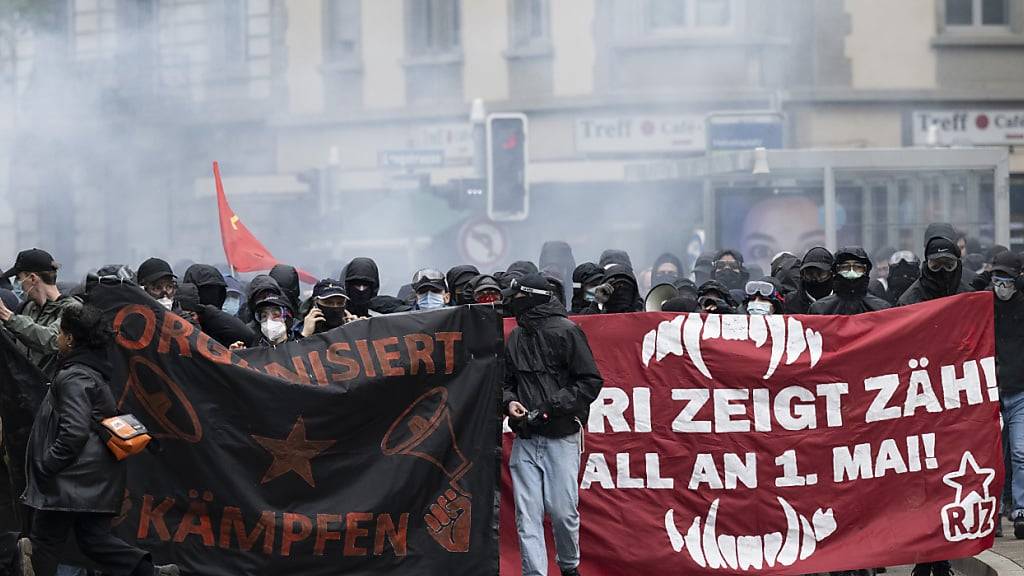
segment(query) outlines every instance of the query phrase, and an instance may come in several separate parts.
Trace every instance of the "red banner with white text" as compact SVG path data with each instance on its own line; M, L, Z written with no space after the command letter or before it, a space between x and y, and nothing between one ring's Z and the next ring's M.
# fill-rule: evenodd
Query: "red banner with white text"
M588 576L665 573L792 575L970 557L991 546L1003 479L991 293L976 293L855 317L791 316L730 316L656 313L578 317L606 383L588 418L580 478L582 573ZM513 437L506 432L501 515L501 574L519 574L519 550L507 463ZM550 570L557 573L552 553Z

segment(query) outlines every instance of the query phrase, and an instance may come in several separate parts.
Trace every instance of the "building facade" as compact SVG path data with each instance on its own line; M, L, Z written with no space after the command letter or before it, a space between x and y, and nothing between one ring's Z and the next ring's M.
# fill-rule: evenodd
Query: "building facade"
M577 249L577 260L596 259L602 248L626 248L641 269L662 251L686 252L698 238L706 249L734 240L723 231L765 227L743 209L756 194L820 196L821 181L783 173L767 184L719 173L712 187L730 190L710 207L707 180L679 177L678 163L716 156L708 147L711 117L744 124L747 114L778 119L776 145L790 150L973 146L1007 149L1010 175L1024 174L1024 81L1024 0L346 0L60 0L50 11L7 29L10 40L0 52L0 86L8 110L2 137L0 244L9 256L32 243L51 247L78 270L111 258L134 265L151 255L222 262L209 162L220 160L233 208L278 257L330 275L354 255L378 256L391 287L420 265L447 266L466 259L492 269L517 259L536 259L544 240L567 240ZM856 240L871 248L910 241L928 216L947 217L977 236L995 241L992 171L967 170L903 179L868 171L837 182L840 205L860 188L830 235L797 238L796 243ZM469 109L478 98L489 112L523 112L529 119L530 217L522 223L489 223L478 197L459 183L481 176ZM870 232L873 210L887 202L886 218L905 218L905 228ZM1024 222L1024 187L1010 176L1012 222ZM776 204L780 214L814 210L811 204L787 200ZM749 247L763 263L773 246ZM860 223L855 236L842 232L846 221Z

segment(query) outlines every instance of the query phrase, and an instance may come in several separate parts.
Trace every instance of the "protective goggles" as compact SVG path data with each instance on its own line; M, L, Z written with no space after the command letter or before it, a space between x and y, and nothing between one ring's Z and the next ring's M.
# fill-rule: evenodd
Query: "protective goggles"
M749 281L745 287L745 291L748 296L760 295L766 298L770 298L775 293L776 289L771 283L763 281Z
M510 285L510 290L514 291L518 291L529 294L533 294L547 296L551 296L554 294L550 291L525 286L519 283L518 279L513 279Z
M952 272L956 270L958 264L958 260L951 258L944 258L934 259L930 258L927 262L928 269L934 272L942 270L949 272Z
M421 279L426 278L432 281L440 281L445 279L444 275L440 271L433 269L421 269L414 274L412 284L418 283Z
M1015 284L1015 279L1012 277L1003 275L995 276L995 274L992 278L992 283L994 286L1007 287L1011 286Z
M913 252L906 250L902 250L894 253L889 260L890 265L895 265L901 262L918 263L919 261L917 257Z
M837 272L851 271L863 274L867 273L868 269L867 265L863 263L859 262L844 262L836 266Z

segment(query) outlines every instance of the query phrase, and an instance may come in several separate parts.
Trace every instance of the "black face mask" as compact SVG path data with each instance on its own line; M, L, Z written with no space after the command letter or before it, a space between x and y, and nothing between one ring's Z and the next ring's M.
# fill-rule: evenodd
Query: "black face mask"
M833 287L833 283L832 279L821 282L817 282L806 279L802 280L804 290L812 297L816 300L819 300L826 297L831 294Z
M866 296L870 280L869 274L865 274L859 278L850 280L838 275L835 276L833 282L834 292L841 297L852 298L860 298Z
M331 329L335 328L344 324L346 310L343 308L321 307L320 309L324 317L326 326Z
M958 264L957 268L952 271L941 270L937 271L931 271L925 262L922 266L922 282L931 292L942 295L951 295L956 293L962 276L962 266Z
M741 289L745 288L745 282L743 278L743 274L739 271L729 268L725 268L715 272L714 278L725 286L728 290Z
M918 265L910 262L903 261L895 265L891 265L888 277L888 293L891 300L897 300L920 276L920 269Z
M530 294L524 297L512 298L508 300L505 309L509 311L519 322L525 314L534 308L549 301L551 298L541 295Z
M656 286L660 284L666 283L670 284L678 279L678 275L674 273L668 272L654 274L652 278L652 286Z
M633 311L636 301L636 292L630 284L624 283L615 284L615 289L612 293L608 301L605 305L605 309L609 312L614 313L621 313Z
M355 315L360 316L367 316L369 304L374 296L374 291L371 286L365 290L359 290L354 288L354 284L350 283L346 285L346 290L349 297L348 307L352 310Z

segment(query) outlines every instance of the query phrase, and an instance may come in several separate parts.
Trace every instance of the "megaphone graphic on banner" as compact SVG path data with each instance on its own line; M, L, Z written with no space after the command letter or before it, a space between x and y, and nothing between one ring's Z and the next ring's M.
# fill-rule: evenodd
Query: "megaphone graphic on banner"
M667 283L663 283L657 285L651 289L645 299L645 311L650 312L658 312L662 311L662 307L665 302L679 295L678 290L671 284Z
M386 455L403 455L415 457L429 462L440 470L448 477L450 485L459 492L467 496L471 494L459 485L459 481L472 468L472 464L459 449L455 435L450 410L447 404L448 392L444 387L437 387L428 391L411 404L393 423L381 441L382 452Z

